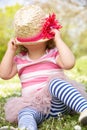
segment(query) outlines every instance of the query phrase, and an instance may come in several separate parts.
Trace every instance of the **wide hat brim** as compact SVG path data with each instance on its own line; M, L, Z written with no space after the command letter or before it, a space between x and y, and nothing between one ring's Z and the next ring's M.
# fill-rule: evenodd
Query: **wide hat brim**
M34 43L34 45L39 43L46 42L51 39L46 39L48 38L44 39L41 39L37 41L27 42L21 42L16 39L15 38L16 43L14 44L19 45L33 45Z

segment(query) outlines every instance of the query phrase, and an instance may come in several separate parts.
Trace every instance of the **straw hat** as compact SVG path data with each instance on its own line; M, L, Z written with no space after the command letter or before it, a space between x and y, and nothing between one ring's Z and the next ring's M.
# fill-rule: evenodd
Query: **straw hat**
M54 34L50 33L51 27L50 25L52 24L52 19L54 19L55 22L55 19L56 18L52 18L56 16L48 16L50 17L49 19L47 15L39 6L33 5L30 6L25 6L18 10L16 14L15 13L14 22L14 27L15 35L17 42L17 44L25 43L29 43L27 44L32 43L43 42L48 40L52 38L54 36L50 36L49 34L53 35ZM57 27L58 25L57 29L62 27L61 26L61 25L58 24ZM48 23L48 27L47 25ZM58 23L57 21L56 22Z

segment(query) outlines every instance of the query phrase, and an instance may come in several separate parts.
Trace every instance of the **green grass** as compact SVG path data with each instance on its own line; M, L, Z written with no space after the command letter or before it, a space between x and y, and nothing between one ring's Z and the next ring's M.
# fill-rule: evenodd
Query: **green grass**
M74 68L70 71L65 72L69 75L67 76L71 77L73 79L74 79L79 82L84 83L86 86L87 88L87 56L84 56L76 60L76 64Z
M0 79L0 127L5 126L12 126L17 127L17 124L11 123L11 124L5 120L4 105L5 104L7 99L10 97L16 96L20 96L20 86L21 88L20 82L17 76L15 76L15 77L9 80L4 80ZM77 114L73 114L75 115L65 115L65 116L61 118L61 120L58 118L51 118L45 121L39 126L39 130L74 130L74 126L78 124L78 119L79 115ZM84 57L83 57L79 59L77 59L76 66L70 71L68 71L66 72L68 76L72 78L85 84L87 88L87 56L86 56ZM87 127L82 127L82 130L87 130Z

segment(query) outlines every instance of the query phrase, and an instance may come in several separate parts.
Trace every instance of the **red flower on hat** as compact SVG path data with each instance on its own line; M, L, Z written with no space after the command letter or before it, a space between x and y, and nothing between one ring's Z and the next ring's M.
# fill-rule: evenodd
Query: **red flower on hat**
M53 38L55 34L52 32L50 31L53 29L58 29L58 30L62 28L62 26L61 26L56 18L56 15L53 13L52 15L48 15L50 16L45 19L45 23L43 24L42 31L43 38L48 38L49 39Z

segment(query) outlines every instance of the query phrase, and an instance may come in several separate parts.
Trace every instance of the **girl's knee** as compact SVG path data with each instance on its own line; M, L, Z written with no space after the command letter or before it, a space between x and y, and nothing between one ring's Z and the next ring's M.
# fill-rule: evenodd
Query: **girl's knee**
M60 92L65 90L66 89L70 86L68 82L62 79L54 78L56 79L51 80L49 84L49 90L51 95L55 97L56 95L57 97Z
M21 109L19 113L18 114L18 120L22 119L21 118L26 116L27 117L31 116L34 117L34 110L28 107L24 107L26 108Z
M26 107L27 108L23 108L19 113L18 116L18 120L20 120L20 118L26 116L27 114L27 117L31 117L35 119L34 120L38 123L37 124L41 123L44 119L44 115L40 112L39 112L36 110L32 108Z
M62 80L57 78L53 79L52 79L49 84L49 90L51 94L55 91L55 89L59 87L59 86L62 82Z
M29 130L32 126L32 130L37 130L37 123L35 118L34 117L34 113L35 113L33 109L27 107L25 108L24 108L19 112L18 117L18 127L21 128L29 128Z

